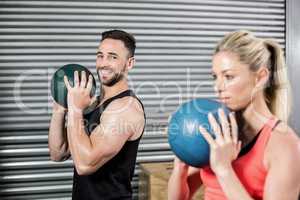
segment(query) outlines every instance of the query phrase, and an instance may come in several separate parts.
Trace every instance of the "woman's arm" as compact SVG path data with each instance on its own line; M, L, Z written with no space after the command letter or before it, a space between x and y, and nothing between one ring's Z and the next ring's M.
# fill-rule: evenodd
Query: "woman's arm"
M268 174L266 179L264 191L264 200L298 200L300 189L300 141L298 136L289 128L282 129L283 125L282 125L277 128L273 132L269 142L266 149L265 160L266 160L265 164L268 170Z
M234 200L238 199L249 200L253 200L238 178L232 167L229 167L224 173L216 174L217 178L228 200Z
M277 127L272 133L264 154L264 164L268 172L264 188L264 200L297 200L299 195L300 187L300 139L289 127L283 128L281 124L281 128ZM233 200L237 199L250 200L252 198L241 183L233 169L231 163L237 156L240 149L237 138L237 124L232 114L230 114L231 133L229 128L229 124L225 117L224 112L220 111L219 116L221 120L222 129L216 121L213 116L210 116L210 122L217 139L213 139L211 135L204 129L200 128L202 134L209 144L211 152L210 157L210 166L216 175L221 186L227 198Z
M170 177L168 185L168 199L171 200L187 200L191 199L194 194L202 184L200 177L199 171L200 169L189 166L181 161L176 157L175 156L174 164L174 168Z
M232 161L236 159L241 148L241 143L238 139L238 127L234 116L231 112L229 116L230 120L230 125L227 119L223 110L219 110L219 118L221 121L221 127L212 114L209 114L209 120L214 133L216 137L215 139L202 127L200 127L200 131L205 139L209 143L210 149L210 166L214 173L215 173L224 193L229 200L238 200L236 199L250 200L252 199L238 178L232 167Z

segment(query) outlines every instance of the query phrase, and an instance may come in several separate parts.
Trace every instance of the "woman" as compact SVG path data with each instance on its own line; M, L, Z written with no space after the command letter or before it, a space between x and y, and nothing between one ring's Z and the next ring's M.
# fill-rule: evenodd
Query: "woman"
M212 62L212 73L215 80L215 90L220 100L236 114L231 113L228 121L222 110L219 111L220 123L217 123L213 116L209 114L209 120L216 138L214 139L208 134L209 130L199 127L200 131L210 146L210 166L199 169L188 166L177 158L175 158L173 171L169 181L168 190L168 196L169 200L184 199L190 199L202 183L205 187L204 200L248 200L253 199L276 200L297 200L300 189L300 141L298 136L287 124L290 108L290 100L288 79L282 50L276 42L269 40L257 38L250 33L245 31L231 32L224 37L215 50Z

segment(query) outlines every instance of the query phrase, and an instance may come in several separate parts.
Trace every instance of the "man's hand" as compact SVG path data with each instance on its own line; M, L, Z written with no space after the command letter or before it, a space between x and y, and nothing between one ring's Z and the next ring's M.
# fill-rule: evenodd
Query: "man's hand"
M71 112L82 113L85 108L89 106L92 102L94 98L90 96L92 85L93 78L90 74L87 82L86 77L86 72L84 71L81 72L81 80L79 80L79 76L78 71L74 71L74 87L71 86L66 76L64 76L64 81L68 91L67 99L68 105L68 110Z

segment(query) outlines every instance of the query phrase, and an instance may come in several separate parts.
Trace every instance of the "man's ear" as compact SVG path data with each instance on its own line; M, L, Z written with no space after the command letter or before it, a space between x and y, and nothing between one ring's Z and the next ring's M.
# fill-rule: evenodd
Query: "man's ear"
M268 68L263 66L259 68L256 73L256 80L255 78L256 87L261 88L267 87L266 86L267 83L268 85L268 81L270 76L270 72Z
M127 64L127 69L128 71L132 69L135 63L135 57L130 57L129 59L128 57Z

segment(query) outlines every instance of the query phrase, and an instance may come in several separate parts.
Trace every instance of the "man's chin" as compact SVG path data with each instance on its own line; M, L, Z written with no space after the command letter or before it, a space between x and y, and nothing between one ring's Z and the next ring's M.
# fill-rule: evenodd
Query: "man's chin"
M113 85L112 84L108 82L109 83L103 83L102 81L102 85L106 87L112 87Z
M111 85L112 81L113 83L113 78L103 78L105 79L101 78L101 83L102 85L107 86Z
M105 86L110 87L111 85L111 80L102 80L101 83L104 87Z
M112 79L102 82L102 86L103 85L107 87L111 87L118 83L122 78L121 76L120 78L114 79L116 78Z

